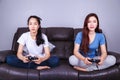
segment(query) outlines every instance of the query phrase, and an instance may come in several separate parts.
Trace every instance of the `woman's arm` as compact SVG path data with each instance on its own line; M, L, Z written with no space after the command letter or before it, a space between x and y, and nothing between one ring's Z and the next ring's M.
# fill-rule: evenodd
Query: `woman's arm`
M50 50L48 46L46 47L44 47L45 54L44 52L45 56L43 58L42 56L42 61L43 61L47 60L50 56Z
M45 41L44 45L43 49L44 47L44 52L45 56L40 59L43 61L47 60L50 56L50 51L48 39L46 35L44 34L42 34L44 41Z
M79 53L79 49L80 45L79 44L75 44L74 47L74 55L79 59L84 61L85 59L86 58Z
M107 54L106 45L104 44L100 46L101 54L100 61L99 65L100 63L101 65L107 56Z
M44 47L45 54L44 52L45 56L43 57L38 57L38 59L33 61L37 64L39 64L44 61L48 59L49 59L50 55L50 51L48 46Z
M85 64L93 64L87 60L90 58L82 56L80 52L79 54L79 49L80 45L79 44L75 44L74 51L74 55L79 59L83 61L84 61Z
M28 58L22 55L23 51L23 45L21 44L19 44L17 53L17 57L25 63L28 62Z

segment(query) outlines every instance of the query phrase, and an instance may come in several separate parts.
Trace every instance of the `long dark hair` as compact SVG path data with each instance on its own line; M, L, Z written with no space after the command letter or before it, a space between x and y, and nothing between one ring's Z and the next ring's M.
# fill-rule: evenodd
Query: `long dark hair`
M39 26L36 37L36 43L39 47L39 45L44 43L44 39L42 38L41 25L41 21L42 19L40 17L33 15L29 17L27 21L27 25L29 25L29 21L31 18L35 18L37 21Z
M88 33L89 35L89 30L87 26L88 26L88 21L90 17L94 16L97 20L97 26L95 30L95 32L100 33L102 33L102 31L103 30L99 29L99 21L98 17L95 13L91 13L87 15L85 19L83 28L82 33L82 41L80 46L80 50L84 52L85 53L87 53L89 50L89 40L90 42L89 38Z

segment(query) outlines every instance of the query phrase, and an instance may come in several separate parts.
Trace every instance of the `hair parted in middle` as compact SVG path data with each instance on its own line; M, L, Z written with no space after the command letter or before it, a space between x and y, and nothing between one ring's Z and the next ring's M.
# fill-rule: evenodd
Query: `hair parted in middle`
M95 32L100 33L102 33L102 31L103 30L99 29L99 21L98 17L95 13L91 13L87 15L84 21L84 23L82 33L82 41L80 46L80 50L81 50L85 53L87 53L89 50L89 40L90 42L89 38L88 33L89 35L88 22L89 18L91 17L95 17L97 20L97 26L95 30Z
M27 21L27 25L29 25L29 22L31 18L35 18L37 21L39 26L36 37L36 43L39 47L39 45L44 43L44 41L42 37L41 26L41 20L43 20L39 17L35 15L33 15L29 17Z

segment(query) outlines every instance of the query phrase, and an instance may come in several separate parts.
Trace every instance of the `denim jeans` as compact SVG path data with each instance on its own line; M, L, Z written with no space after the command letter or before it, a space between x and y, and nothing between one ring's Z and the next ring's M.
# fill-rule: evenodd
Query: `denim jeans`
M23 68L25 68L36 69L38 65L39 66L48 66L52 68L58 66L59 64L59 58L56 56L51 56L48 60L41 62L43 63L37 64L35 63L31 61L32 62L24 63L22 60L18 59L19 58L15 55L10 55L6 57L6 61L7 63L8 64L12 66Z

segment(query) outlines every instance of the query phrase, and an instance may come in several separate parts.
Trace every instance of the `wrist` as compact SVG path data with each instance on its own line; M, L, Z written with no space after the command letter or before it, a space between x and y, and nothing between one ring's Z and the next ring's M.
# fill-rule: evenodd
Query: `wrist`
M42 63L44 60L44 58L40 57L39 58L39 59Z
M85 61L86 59L86 57L85 57L81 60Z
M103 57L99 58L103 61L106 59Z
M17 58L23 61L24 59L24 57L19 57Z

